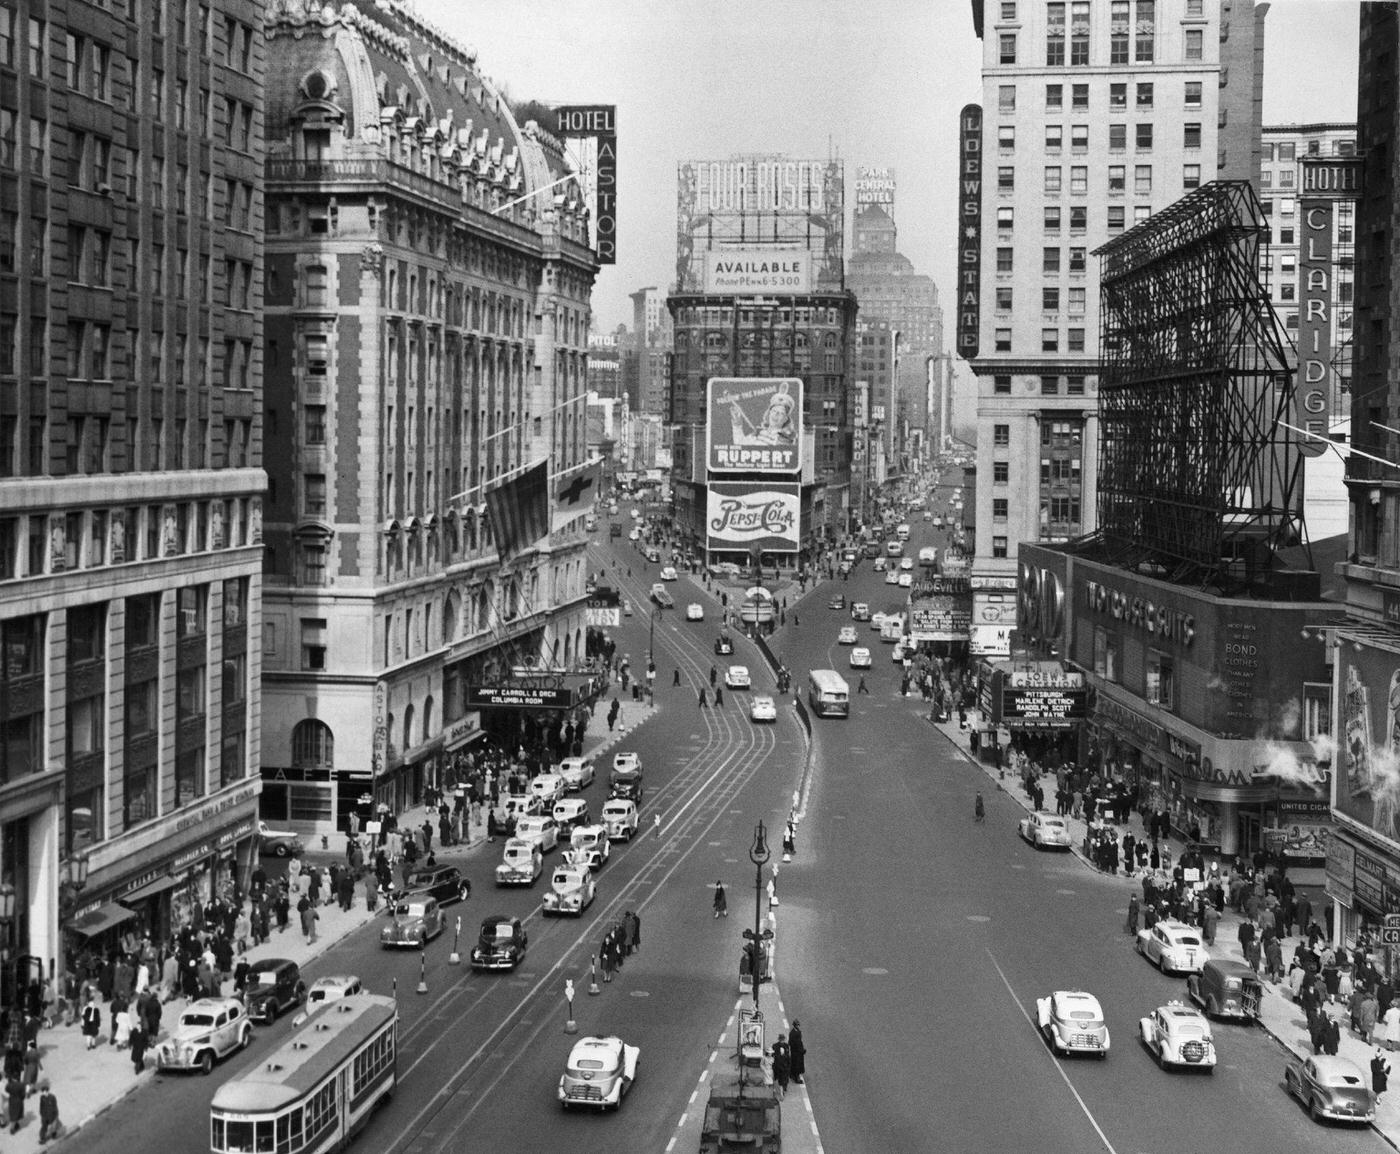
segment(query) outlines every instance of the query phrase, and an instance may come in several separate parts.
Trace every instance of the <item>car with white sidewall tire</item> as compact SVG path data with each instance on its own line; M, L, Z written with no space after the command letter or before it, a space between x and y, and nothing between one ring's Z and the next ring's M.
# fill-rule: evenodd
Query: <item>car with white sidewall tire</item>
M1056 848L1068 851L1071 847L1071 836L1067 822L1063 817L1038 812L1026 815L1018 824L1018 831L1024 839L1037 849Z
M592 1107L600 1110L617 1109L636 1079L639 1065L639 1047L627 1045L619 1037L583 1037L572 1047L564 1074L560 1079L557 1094L563 1108Z
M751 685L751 677L748 667L744 665L729 665L726 670L724 677L725 688L734 689L749 689Z
M1307 1109L1314 1122L1335 1121L1370 1123L1375 1120L1376 1104L1369 1078L1350 1060L1337 1056L1322 1055L1308 1056L1295 1057L1285 1068L1285 1089Z
M1212 1031L1208 1019L1198 1010L1179 1001L1170 1001L1139 1020L1139 1031L1143 1043L1160 1066L1199 1069L1212 1073L1217 1060Z
M541 853L546 853L556 848L559 842L559 828L551 815L532 815L518 819L516 824L515 837L533 840L539 845Z
M558 774L562 778L567 791L576 792L591 784L595 780L596 770L592 758L584 757L570 757L562 760L558 768Z
M259 840L259 852L281 858L300 856L304 851L304 844L300 835L294 831L273 829L260 819L258 824Z
M600 814L600 820L607 829L609 839L615 841L630 841L637 833L639 826L639 814L635 803L625 799L609 799L604 805Z
M563 915L580 916L592 903L596 895L596 886L590 869L585 865L563 865L556 868L552 876L550 888L544 895L542 909L543 915Z
M155 1047L155 1062L157 1070L196 1070L205 1075L210 1074L215 1063L230 1054L246 1048L251 1041L252 1025L243 1002L236 998L201 998L190 1003L177 1019L168 1038Z
M381 930L380 943L382 948L425 948L428 942L444 931L446 918L440 905L434 898L427 897L395 902L390 911L390 923Z
M511 837L504 845L502 860L495 868L495 881L497 886L532 886L542 873L542 854L538 840L530 838Z
M1164 973L1186 974L1199 972L1210 958L1198 928L1173 919L1164 919L1156 922L1152 927L1139 930L1136 937L1137 952L1154 964Z
M1110 1046L1110 1037L1100 1004L1096 997L1083 991L1061 990L1036 1000L1038 1028L1056 1054L1086 1053L1105 1058Z
M750 703L750 721L755 722L776 722L777 714L775 701L770 695L761 694L753 697Z

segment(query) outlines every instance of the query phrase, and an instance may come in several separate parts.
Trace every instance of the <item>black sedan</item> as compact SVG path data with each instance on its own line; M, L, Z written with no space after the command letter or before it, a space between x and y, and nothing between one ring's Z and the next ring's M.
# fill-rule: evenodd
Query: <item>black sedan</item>
M395 896L401 899L407 899L430 896L438 900L439 904L445 905L468 899L471 894L471 882L460 873L457 867L448 865L435 865L416 869L410 874L405 887Z
M306 985L300 973L298 964L291 960L274 958L257 961L250 967L243 996L249 1019L270 1025L283 1011L303 1005L306 997Z
M524 958L528 943L528 936L519 918L505 915L492 915L482 921L478 942L471 952L471 964L474 969L487 970L512 970Z
M734 651L732 639L727 635L721 634L714 643L714 653L717 655L732 655Z

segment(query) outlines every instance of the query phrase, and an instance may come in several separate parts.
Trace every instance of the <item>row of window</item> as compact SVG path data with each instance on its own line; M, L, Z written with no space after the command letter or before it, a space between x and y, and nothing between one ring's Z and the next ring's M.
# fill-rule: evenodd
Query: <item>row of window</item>
M1108 18L1108 64L1115 66L1153 63L1156 59L1156 0L1110 0ZM1052 0L1046 6L1046 24L1044 61L1047 67L1088 67L1091 63L1092 21L1090 0ZM1003 65L1018 64L1019 36L1018 32L1002 29L998 35L998 62ZM1187 61L1204 59L1205 28L1186 28L1184 32L1183 56ZM1187 18L1204 19L1203 0L1186 0ZM1002 5L1002 24L1016 23L1015 2L1007 0Z
M1061 395L1063 383L1063 394L1067 396L1085 396L1085 376L1072 374L1064 377L1053 375L1040 375L1039 380L1039 390L1042 396ZM1012 377L1008 374L996 374L993 378L993 391L995 395L1010 395L1012 391Z
M1063 351L1081 353L1086 351L1086 329L1079 327L1070 327L1064 332ZM1057 353L1062 351L1061 330L1053 327L1041 328L1040 351L1044 353ZM994 348L997 353L1008 353L1013 351L1013 336L1011 327L996 327L994 331Z
M1058 194L1065 191L1064 168L1058 165L1046 165L1043 171L1042 191L1048 194ZM1070 166L1068 190L1073 195L1087 194L1089 189L1089 169L1087 165ZM1126 192L1127 165L1108 165L1106 172L1106 187L1109 194ZM1151 194L1153 185L1153 166L1149 164L1134 165L1134 192L1139 195ZM997 172L997 191L1004 194L1014 192L1016 171L1015 166L999 166ZM1194 164L1183 167L1183 184L1187 189L1198 187L1200 180L1200 165ZM1059 229L1062 211L1059 206L1045 206L1045 224L1047 229ZM1013 209L1004 206L998 209L998 226L1005 219L1009 223L1013 217Z
M1064 110L1066 85L1062 83L1048 83L1044 87L1043 108L1048 114ZM1087 82L1069 84L1071 111L1089 111L1091 106L1091 87ZM1110 112L1125 111L1129 108L1127 82L1111 82L1108 91L1108 105ZM1155 105L1155 82L1136 82L1134 92L1135 106L1139 111L1152 110ZM1183 81L1183 105L1188 110L1202 108L1203 82L1198 80ZM1018 86L1014 84L1001 84L998 88L998 111L1004 113L1017 111Z
M1154 148L1155 130L1153 121L1134 122L1134 147L1136 152L1151 152ZM1129 125L1125 122L1108 123L1108 148L1111 153L1126 152ZM1047 123L1044 127L1044 147L1047 152L1058 153L1064 149L1064 125ZM998 125L997 138L999 154L1006 155L1014 153L1016 148L1016 125ZM1187 150L1199 150L1202 146L1202 122L1188 122L1183 124L1182 145ZM1090 126L1086 124L1071 125L1070 147L1073 152L1087 152L1090 147Z
M1042 295L1041 310L1048 313L1059 313L1063 305L1069 316L1085 315L1088 289L1082 287L1071 287L1062 295L1062 291L1058 286L1046 285L1041 288ZM997 312L1010 312L1013 307L1013 289L1011 285L996 285L995 290L995 307Z
M1074 420L1052 420L1040 422L1041 445L1066 448L1078 446L1082 443L1083 422ZM993 427L993 446L998 447L1010 447L1010 424L996 423Z

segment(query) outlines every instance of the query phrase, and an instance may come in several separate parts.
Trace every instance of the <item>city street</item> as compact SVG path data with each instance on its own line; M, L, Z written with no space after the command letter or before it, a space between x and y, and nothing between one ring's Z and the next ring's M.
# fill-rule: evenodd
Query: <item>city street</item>
M430 944L426 954L427 995L418 995L419 954L379 950L375 923L320 957L307 974L355 973L376 993L397 988L401 1013L399 1089L356 1144L365 1149L411 1152L459 1149L464 1136L493 1149L663 1150L737 996L740 933L751 921L754 871L746 855L758 819L780 834L806 746L790 709L781 711L777 725L755 726L748 720L746 693L727 694L725 707L698 710L694 685L708 681L719 606L682 580L676 598L705 601L710 622L686 624L675 609L666 611L656 625L659 712L619 748L639 751L647 774L642 830L632 844L618 844L599 877L598 900L580 920L541 918L537 908L557 853L546 856L546 875L530 890L495 890L491 878L501 843L477 848L465 867L474 884L472 900L449 908L450 919L461 916L463 965L449 966L452 930ZM83 1139L83 1149L126 1152L139 1143L169 1150L186 1149L189 1134L206 1130L209 1096L246 1061L257 1061L291 1026L281 1023L259 1030L249 1058L221 1065L209 1079L159 1076L153 1086L116 1105ZM564 979L576 983L575 1017L581 1033L617 1033L642 1050L640 1077L621 1112L594 1118L561 1112L554 1090L573 1039L565 1034ZM474 974L465 963L481 917L497 911L525 916L531 942L525 963L512 974ZM589 960L605 930L627 908L641 915L642 948L597 996L589 996ZM645 669L648 624L646 592L657 568L640 562L628 547L616 553L625 593L637 611L615 634L638 674ZM740 639L734 660L749 662L759 691L773 687L756 649ZM718 878L729 888L732 917L718 922L711 915L712 885ZM597 811L606 797L609 755L600 761L600 777L584 793ZM675 668L681 668L684 688L670 688ZM659 838L651 826L658 813L662 822Z

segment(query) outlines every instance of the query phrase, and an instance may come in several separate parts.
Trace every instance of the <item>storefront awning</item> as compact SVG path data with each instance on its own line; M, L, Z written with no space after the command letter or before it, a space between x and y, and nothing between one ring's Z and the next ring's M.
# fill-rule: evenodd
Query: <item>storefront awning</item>
M134 912L115 903L106 903L70 922L67 928L89 937L95 936L110 928L136 916Z
M172 888L178 884L179 879L174 876L164 876L143 886L119 898L122 902L127 903L138 902Z

